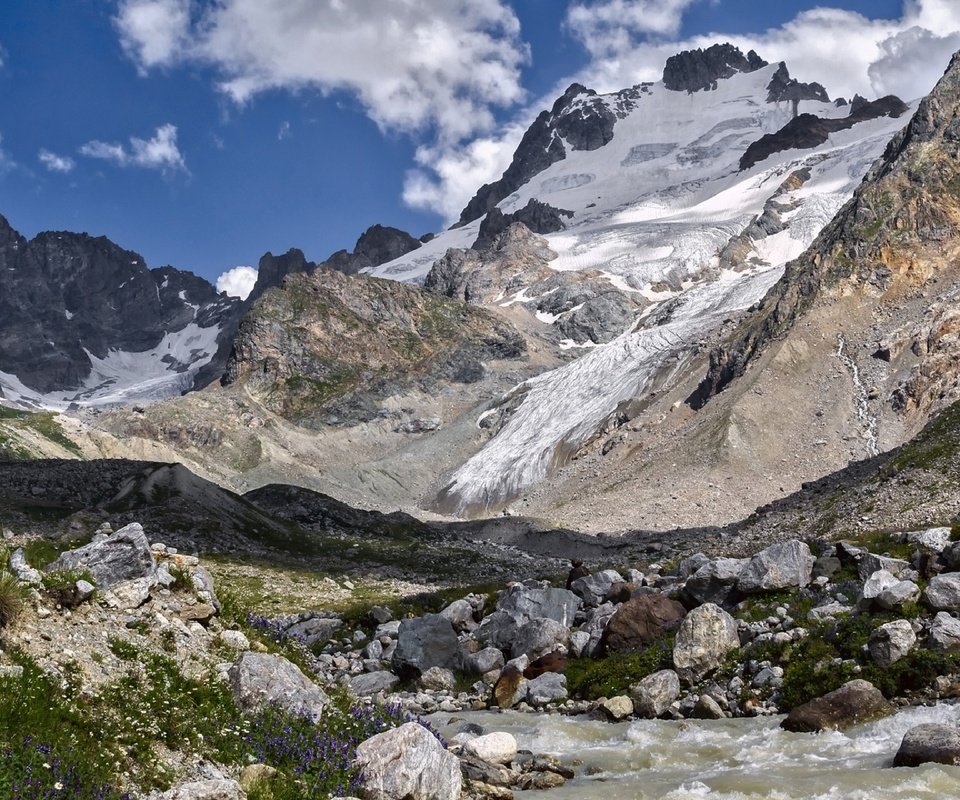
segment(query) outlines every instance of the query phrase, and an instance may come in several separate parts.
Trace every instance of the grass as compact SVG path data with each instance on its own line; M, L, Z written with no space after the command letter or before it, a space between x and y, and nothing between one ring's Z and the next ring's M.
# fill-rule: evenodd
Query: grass
M26 595L25 591L18 581L16 576L3 570L0 574L0 628L6 627L15 621L22 612L25 603Z
M67 436L57 419L57 415L52 412L32 412L0 406L0 423L7 423L14 431L27 429L40 435L75 456L83 456L79 446ZM6 433L0 430L0 456L9 460L27 460L33 456L27 448L17 443L11 435L9 429Z
M630 687L657 671L673 668L672 656L674 635L669 634L640 652L616 652L599 659L569 659L566 672L570 696L591 700L628 694Z

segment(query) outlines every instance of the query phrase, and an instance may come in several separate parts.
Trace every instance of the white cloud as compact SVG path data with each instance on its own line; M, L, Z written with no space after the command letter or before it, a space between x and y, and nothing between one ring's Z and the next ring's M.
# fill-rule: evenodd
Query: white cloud
M941 76L952 55L960 49L960 32L954 32L944 36L938 36L929 30L916 26L890 37L880 44L881 56L868 67L868 74L872 85L878 95L893 94L904 97L913 97L922 87L934 85Z
M282 141L287 138L291 137L291 126L290 122L285 120L281 122L278 130L277 137L278 141Z
M243 300L247 298L253 289L259 272L254 268L249 266L237 266L222 273L216 280L216 288L218 292L225 292L230 296L238 297Z
M38 159L46 166L49 171L63 173L69 173L75 168L75 161L70 157L58 155L46 149L41 149L38 155Z
M94 140L81 146L80 153L87 157L111 161L121 167L136 166L152 169L188 172L185 160L177 145L177 127L168 123L157 128L152 139L142 139L131 136L129 147L116 143L111 143Z
M634 36L650 34L659 35L676 35L680 27L684 11L699 0L594 0L586 2L575 2L568 9L566 23L571 31L593 56L619 52L631 46Z
M264 91L315 89L325 93L341 90L355 94L369 116L383 129L410 132L432 130L440 141L451 142L492 128L492 106L512 106L524 97L519 68L529 59L529 49L520 38L519 20L504 0L405 0L388 3L378 0L226 0L204 6L184 0L122 0L115 22L125 49L141 70L184 62L208 63L219 72L219 88L237 103L246 103Z

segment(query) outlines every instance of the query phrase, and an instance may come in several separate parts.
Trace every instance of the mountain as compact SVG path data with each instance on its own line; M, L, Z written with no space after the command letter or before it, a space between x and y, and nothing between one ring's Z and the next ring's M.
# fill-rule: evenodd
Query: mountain
M0 397L26 405L60 409L75 405L101 405L127 401L157 399L181 393L204 383L200 372L215 357L219 336L238 307L238 300L218 294L208 282L188 272L168 267L149 270L140 254L123 249L106 238L66 232L44 232L28 242L0 216Z

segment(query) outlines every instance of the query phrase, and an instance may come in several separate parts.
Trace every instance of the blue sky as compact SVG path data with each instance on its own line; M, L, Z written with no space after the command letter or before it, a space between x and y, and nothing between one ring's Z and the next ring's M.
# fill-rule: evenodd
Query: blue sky
M924 93L960 44L960 5L952 0L775 0L216 0L5 0L0 18L0 213L28 237L50 228L102 234L144 255L150 267L171 263L214 280L226 269L296 245L317 261L352 243L372 223L395 225L417 235L442 228L481 183L499 176L529 119L574 78L605 91L656 77L669 53L721 39L756 48L768 61L786 59L797 78L821 80L832 94Z

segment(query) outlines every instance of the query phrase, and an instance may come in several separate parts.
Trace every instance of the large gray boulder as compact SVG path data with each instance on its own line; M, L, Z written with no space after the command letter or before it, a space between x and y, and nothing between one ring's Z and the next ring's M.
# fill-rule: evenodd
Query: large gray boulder
M641 717L651 719L661 717L680 696L680 680L675 670L661 670L646 677L637 684L631 688L631 697L633 701L635 713Z
M343 625L340 619L329 617L312 617L289 626L284 633L284 637L299 640L308 646L329 641Z
M951 529L948 527L938 527L919 531L908 532L902 535L903 540L916 546L921 552L925 552L933 554L939 554L950 544L951 538Z
M917 640L916 636L909 621L901 619L881 625L869 636L868 647L872 659L879 667L886 669L907 655L913 648Z
M919 586L912 581L899 581L881 592L876 598L876 605L885 610L892 611L900 608L907 603L914 603L919 600L921 592Z
M858 679L849 682L834 691L794 708L780 724L783 729L796 732L817 732L825 730L844 730L855 725L869 722L893 714L895 709L872 684L864 680Z
M728 613L715 604L707 603L692 610L682 622L677 632L673 653L674 666L681 679L688 683L693 683L715 670L721 665L729 652L739 648L740 643L736 622Z
M934 723L925 723L909 729L905 734L894 760L894 767L915 767L925 763L936 763L952 765L960 765L960 730L953 726Z
M503 653L500 649L493 647L486 647L475 653L467 653L461 652L461 663L465 673L482 675L495 670L501 670L505 662Z
M497 610L505 612L519 622L535 618L544 618L551 619L564 625L570 627L581 604L581 599L571 591L557 588L528 588L521 585L515 585L508 588L501 596L497 604Z
M585 605L594 607L601 605L613 586L624 582L623 577L616 570L605 570L574 580L571 584L569 589L582 599Z
M960 609L960 572L951 572L934 576L930 581L925 591L924 596L929 606L936 611L948 611Z
M807 586L812 579L812 569L816 560L806 543L796 540L770 545L754 556L744 568L737 583L738 589L745 594Z
M459 599L454 601L441 611L440 615L449 620L455 631L460 632L472 630L476 628L477 624L474 619L474 611L473 607L467 599Z
M532 660L555 650L560 646L566 647L569 642L569 631L567 627L556 621L546 618L540 619L536 618L528 621L519 628L511 647L511 657L516 658L526 654Z
M113 534L76 549L64 552L45 569L49 572L63 570L88 570L102 590L107 590L124 581L142 578L155 580L157 568L149 543L141 525L137 523L131 523Z
M330 701L327 695L295 665L282 657L264 653L248 652L242 654L230 668L228 674L236 702L245 711L258 712L274 704L294 714L319 716Z
M879 570L885 570L898 578L906 571L910 569L910 563L904 560L864 552L857 563L857 570L858 576L861 580L865 580L871 575Z
M541 706L567 699L566 675L554 672L547 672L527 682L526 687L526 701L534 706Z
M393 655L393 667L400 676L417 677L431 667L454 669L458 667L459 645L457 636L449 620L437 614L430 614L418 618L403 620L399 627L397 647Z
M399 677L386 670L381 670L372 672L359 674L349 679L350 690L359 697L367 697L375 695L381 692L390 692L399 681Z
M861 593L862 605L868 605L883 593L883 592L899 583L899 579L887 570L879 569L872 573L865 579Z
M938 612L930 626L929 637L931 646L941 650L951 651L960 650L960 621L947 612Z
M446 750L430 732L417 722L409 722L399 727L374 736L358 746L356 762L363 776L362 795L365 800L459 800L462 787L462 776L458 759Z
M684 594L698 604L708 603L721 604L726 601L736 587L741 574L748 563L750 559L728 558L717 558L704 565L688 578L684 587Z

